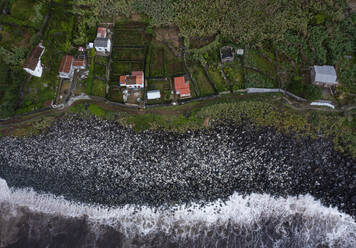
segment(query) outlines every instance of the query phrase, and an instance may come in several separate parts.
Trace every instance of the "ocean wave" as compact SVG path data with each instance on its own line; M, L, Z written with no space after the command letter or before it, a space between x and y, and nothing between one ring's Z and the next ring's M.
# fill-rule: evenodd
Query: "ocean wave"
M356 247L356 222L351 216L341 212L337 209L324 206L310 195L279 197L273 197L267 194L252 194L245 196L235 193L225 201L217 200L203 205L196 203L188 205L177 205L169 209L165 209L134 205L129 205L118 207L85 204L67 200L63 197L50 194L40 194L29 188L22 189L8 188L5 180L0 179L0 201L2 209L0 216L2 225L0 233L10 228L4 228L6 221L4 215L11 215L14 219L26 207L30 212L59 217L74 218L85 217L91 232L104 235L98 231L103 226L108 226L118 233L123 234L127 246L130 247L143 242L146 247L164 247L168 241L175 247L284 247L315 247L319 245L325 245L329 247ZM157 241L158 237L165 237L164 240Z

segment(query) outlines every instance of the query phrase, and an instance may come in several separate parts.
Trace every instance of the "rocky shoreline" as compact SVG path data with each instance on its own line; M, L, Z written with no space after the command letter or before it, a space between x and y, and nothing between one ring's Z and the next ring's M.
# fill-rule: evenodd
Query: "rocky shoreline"
M82 202L93 202L112 206L130 204L160 206L201 201L212 201L219 198L226 198L236 191L245 194L253 193L267 193L280 196L310 194L319 199L326 205L336 206L352 216L356 216L356 179L354 175L356 168L356 161L333 150L332 141L323 139L298 138L294 135L279 133L270 128L257 128L248 123L238 126L231 124L220 125L208 130L190 131L184 134L169 133L161 131L145 131L139 134L114 122L71 115L54 123L46 133L26 138L0 137L0 177L4 178L10 187L33 187L36 191L49 192Z

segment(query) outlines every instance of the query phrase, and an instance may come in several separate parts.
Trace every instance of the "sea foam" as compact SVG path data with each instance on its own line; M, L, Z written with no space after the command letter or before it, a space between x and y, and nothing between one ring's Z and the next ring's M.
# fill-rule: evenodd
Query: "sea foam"
M275 247L283 247L283 238L291 234L299 237L298 239L306 245L325 244L331 247L356 247L356 222L351 216L341 212L334 208L324 206L310 195L279 197L273 197L267 194L252 194L245 196L235 193L226 201L216 201L204 204L193 203L189 205L182 205L169 208L153 208L145 206L128 205L119 207L114 207L85 204L67 200L62 197L49 194L40 194L29 188L22 189L8 188L5 180L0 179L0 202L6 202L15 208L24 205L34 212L70 217L77 217L86 216L93 229L98 225L108 225L122 233L128 238L149 236L155 233L163 233L175 240L182 240L187 239L192 240L204 237L226 238L232 235L239 236L247 232L253 232L257 233L265 228L265 225L273 225L270 235ZM278 234L278 238L274 238L273 234Z

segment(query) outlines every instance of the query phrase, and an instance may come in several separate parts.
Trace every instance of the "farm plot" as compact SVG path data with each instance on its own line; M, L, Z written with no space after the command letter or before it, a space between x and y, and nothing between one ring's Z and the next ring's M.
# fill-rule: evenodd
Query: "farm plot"
M261 55L259 51L253 50L248 50L245 54L245 63L246 71L245 80L246 78L245 87L257 87L272 88L277 87L275 77L276 79L276 72L274 64L265 57ZM272 56L271 60L274 58Z
M164 61L164 53L165 51L163 46L162 45L152 44L152 46L150 49L150 56L149 77L152 78L161 78L166 77Z
M243 69L241 65L239 60L235 60L234 62L226 64L224 67L224 71L227 77L230 81L231 82L232 90L235 91L243 88L244 84L243 79Z
M202 67L197 65L193 65L191 68L193 77L194 78L197 85L198 89L199 96L205 96L212 95L215 93L213 88L204 73ZM192 83L190 87L192 87L193 84ZM191 88L191 92L193 91Z
M94 67L94 76L98 78L104 79L105 81L106 75L106 66L105 66L101 64L95 64Z
M145 35L142 31L134 30L125 30L115 29L114 34L113 41L114 43L114 47L127 46L144 46L145 44Z
M185 70L183 60L184 59L176 57L166 46L165 48L164 54L165 56L165 61L167 72L169 75L170 76L174 76L178 75L185 74Z
M114 49L114 50L112 54L112 60L117 61L143 61L145 58L145 49L143 48L122 48L118 49Z
M108 96L107 98L111 101L113 101L123 103L123 98L122 93L119 87L110 87L109 91Z
M220 92L229 91L229 87L227 82L225 80L222 75L219 67L215 66L210 66L208 72L211 79L215 85L216 87L218 92Z
M106 91L106 86L105 82L104 82L101 80L95 79L93 82L92 90L92 94L91 95L103 97L105 97Z

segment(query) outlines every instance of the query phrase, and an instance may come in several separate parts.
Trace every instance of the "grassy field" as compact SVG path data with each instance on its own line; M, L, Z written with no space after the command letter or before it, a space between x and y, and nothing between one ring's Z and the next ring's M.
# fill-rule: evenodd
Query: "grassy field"
M119 88L115 87L116 88L111 87L109 88L108 99L111 101L123 103L123 97L121 92Z
M226 82L221 74L220 69L219 67L215 66L210 66L208 72L211 79L214 83L218 91L218 92L229 91L229 87L227 82Z
M240 61L237 59L234 60L236 61L224 65L224 71L226 75L229 79L231 83L232 89L235 91L243 88L243 70L241 66Z
M48 106L55 97L56 92L55 90L59 85L59 79L57 78L57 74L50 71L45 70L41 78L32 77L30 81L25 84L23 92L24 97L22 102L16 112L18 114L24 113L32 111Z
M165 49L164 53L165 57L164 59L165 65L168 75L169 76L177 75L186 73L185 71L183 59L176 57L165 45Z
M112 58L114 61L117 60L137 61L143 61L145 58L145 49L143 48L121 48L119 49L115 48L112 54Z
M94 79L92 88L92 92L91 95L103 97L105 97L106 93L106 83L98 79Z
M106 77L106 66L105 66L101 64L95 64L94 67L94 75L105 79Z
M114 34L114 46L143 46L145 43L145 35L142 31L136 30L126 30L124 31L119 29L115 29Z
M165 51L163 45L157 44L158 43L153 43L152 45L151 43L151 48L150 67L150 72L149 77L166 77L164 61L164 53Z
M195 81L197 83L198 91L200 95L198 96L205 96L212 95L215 93L213 88L209 82L203 71L203 69L201 66L197 65L193 65L191 68L192 74ZM193 91L192 87L192 83L191 86L191 91Z

